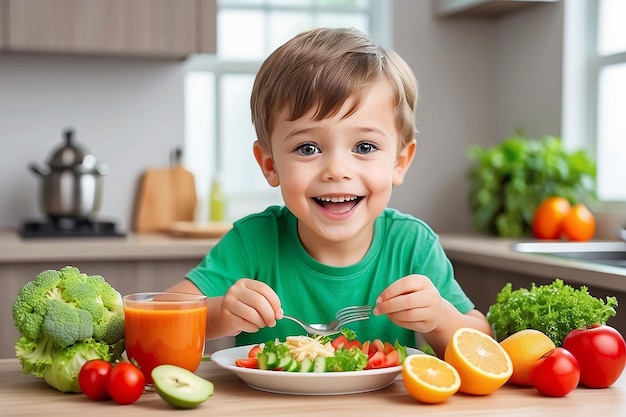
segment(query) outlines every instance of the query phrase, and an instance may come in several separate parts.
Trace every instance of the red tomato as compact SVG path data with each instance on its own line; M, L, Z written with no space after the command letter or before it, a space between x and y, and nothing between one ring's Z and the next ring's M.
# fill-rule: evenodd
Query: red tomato
M376 369L385 367L385 363L386 359L385 354L381 351L377 351L371 356L370 357L366 366L365 369Z
M78 376L79 385L82 392L90 399L96 401L104 400L109 398L109 394L107 390L107 382L112 365L107 361L100 359L94 359L86 362L81 369Z
M144 390L145 378L142 372L134 365L128 362L120 362L113 366L109 374L107 385L107 389L112 399L122 405L134 403L140 398Z
M262 348L258 345L256 345L252 347L248 353L248 358L256 358L258 357L258 353L262 351Z
M400 360L400 356L399 352L394 349L393 349L386 354L385 361L385 367L391 367L399 365Z
M350 340L352 341L348 341L344 347L347 349L351 349L354 347L359 348L357 349L362 349L362 345L360 341L356 340Z
M332 347L336 350L340 348L340 347L344 347L348 344L348 340L346 336L342 334L337 337L331 341L331 343Z
M235 365L239 367L248 368L258 369L258 360L255 356L254 358L240 358L235 360Z
M614 328L604 325L594 325L588 328L572 330L563 340L563 347L572 353L578 360L580 367L580 384L590 388L605 388L611 386L621 375L626 365L626 343L622 335Z
M568 351L560 346L547 353L538 360L530 369L530 379L534 387L544 396L557 397L561 397L565 396L577 386L580 378L580 370L578 362L574 356Z

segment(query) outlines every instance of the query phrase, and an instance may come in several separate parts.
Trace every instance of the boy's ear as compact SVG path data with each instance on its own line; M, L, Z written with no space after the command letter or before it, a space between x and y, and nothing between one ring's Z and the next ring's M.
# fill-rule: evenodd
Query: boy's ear
M275 168L271 153L265 150L263 146L257 141L254 142L254 146L253 150L255 158L265 177L269 185L273 187L277 187L280 183L278 174Z
M399 154L396 161L396 165L395 165L392 179L392 183L394 186L401 185L414 157L416 148L416 141L414 138L409 144L405 145Z

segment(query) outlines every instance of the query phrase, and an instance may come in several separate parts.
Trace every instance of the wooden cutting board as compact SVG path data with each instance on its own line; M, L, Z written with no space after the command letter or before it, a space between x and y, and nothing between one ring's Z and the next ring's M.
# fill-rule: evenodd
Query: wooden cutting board
M178 164L169 168L157 168L149 169L142 175L135 209L134 230L140 232L167 232L174 222L183 221L194 221L197 201L194 175Z

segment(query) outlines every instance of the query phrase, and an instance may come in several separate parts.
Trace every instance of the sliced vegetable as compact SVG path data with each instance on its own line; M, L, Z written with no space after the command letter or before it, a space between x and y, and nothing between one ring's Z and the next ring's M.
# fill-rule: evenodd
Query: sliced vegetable
M362 343L356 339L351 340L343 333L333 340L326 337L291 336L287 338L285 342L271 341L261 346L257 344L250 349L246 358L236 359L235 364L240 367L292 372L334 372L357 371L367 369L374 369L397 366L401 364L407 356L406 346L400 345L397 341L393 344L377 339Z

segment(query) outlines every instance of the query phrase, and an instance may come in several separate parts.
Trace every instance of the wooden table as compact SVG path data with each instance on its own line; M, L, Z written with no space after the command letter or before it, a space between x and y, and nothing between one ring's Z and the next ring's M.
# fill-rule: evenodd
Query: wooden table
M172 408L153 392L147 392L134 404L121 406L111 401L95 402L88 400L83 394L65 394L52 389L42 381L30 375L23 375L17 359L2 359L0 363L0 416L83 416L87 417L110 416L120 417L127 416L248 416L394 416L501 416L505 417L526 416L609 417L626 415L626 374L611 388L595 390L578 388L564 398L549 398L539 395L534 389L506 386L487 396L477 397L458 393L443 403L435 405L421 404L408 395L401 380L397 379L391 386L375 392L336 396L296 396L267 393L251 389L234 375L209 363L203 363L197 373L215 383L215 392L212 398L196 409L177 411Z

